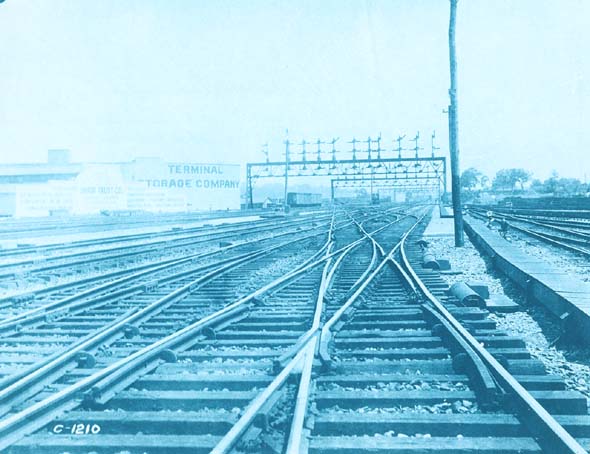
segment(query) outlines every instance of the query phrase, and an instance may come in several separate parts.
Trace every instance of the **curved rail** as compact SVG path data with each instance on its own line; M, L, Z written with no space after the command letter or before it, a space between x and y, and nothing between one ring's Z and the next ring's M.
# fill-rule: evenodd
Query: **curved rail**
M222 247L217 250L204 253L190 255L181 259L169 260L154 265L150 265L148 269L91 288L74 295L32 309L0 321L0 332L16 327L20 327L48 316L66 310L83 307L99 303L106 299L111 299L144 288L147 284L141 280L149 275L170 269L183 264L190 264L208 257L228 252L244 246L251 246L266 241L301 233L299 230L291 230L277 235L273 234L249 241L245 241ZM155 283L164 282L197 272L203 271L223 265L239 258L247 256L253 252L249 252L236 257L224 259L208 265L195 267L163 278L157 279L151 285ZM130 287L129 283L135 280L140 280L140 283ZM126 286L117 292L112 291L122 285ZM311 230L321 229L323 225L319 225ZM98 296L109 290L109 294ZM289 243L284 243L278 247L282 247ZM94 300L85 300L94 296ZM310 238L306 236L301 239ZM267 250L272 251L272 247Z
M384 252L381 246L374 240L373 235L399 221L399 219L371 233L367 232L363 226L351 218L365 239L371 240L373 253L371 260L365 271L353 285L349 293L353 292L344 304L324 323L320 323L320 317L323 311L325 296L336 271L346 256L360 243L358 241L346 247L330 269L329 253L325 256L328 260L324 267L314 313L314 321L311 328L302 336L295 349L291 351L292 359L284 365L278 376L273 381L248 408L242 417L222 439L210 453L215 454L225 454L229 452L253 420L256 414L273 393L282 386L291 372L298 366L302 369L291 427L285 452L291 454L299 453L304 431L303 427L308 403L311 380L311 374L316 351L319 347L320 359L324 350L323 360L326 362L327 344L331 336L331 329L339 320L378 273L387 260L386 258L375 268L379 250L383 256Z
M516 400L519 416L530 432L535 435L546 452L572 453L581 454L586 452L584 448L554 419L506 369L480 344L432 294L418 277L407 258L404 249L405 242L410 232L402 238L401 247L402 262L404 267L421 293L436 312L440 314L457 334L461 336L472 351L476 353L494 379L501 386L503 391Z
M40 427L52 414L61 409L65 409L75 406L75 396L84 389L88 390L92 386L92 392L87 396L95 402L106 397L99 395L98 390L102 388L107 395L117 389L116 383L125 383L133 373L139 368L143 374L148 368L145 364L157 362L161 354L167 355L170 348L177 346L183 341L194 338L207 327L214 326L243 313L253 304L258 304L261 295L284 284L288 281L295 279L341 251L336 251L319 260L318 256L326 250L328 242L323 247L296 269L236 302L172 334L113 364L53 395L38 404L32 406L0 423L0 448L8 445L22 434ZM335 226L335 221L333 217L329 236L330 242L332 237L332 231L342 228ZM23 388L24 382L20 382L11 389Z
M387 254L376 237L386 226L371 232L361 223L352 221L363 237L333 251L335 223L333 218L326 243L302 266L220 310L148 346L69 387L66 395L55 395L12 417L11 427L0 423L0 449L25 432L30 432L57 412L76 406L75 393L84 392L89 403L105 403L116 393L163 362L211 335L211 329L225 326L233 321L245 318L251 308L264 304L262 298L266 293L281 288L312 270L317 274L317 267L323 266L316 297L311 327L304 332L275 365L276 376L249 404L238 420L213 449L214 454L228 453L249 429L256 417L293 373L300 374L292 420L288 430L285 452L293 454L302 452L306 429L304 423L311 393L314 359L319 358L324 367L330 367L328 344L332 336L331 330L339 330L355 311L363 293L386 266L394 268L416 298L411 301L418 302L425 316L438 325L437 334L451 340L453 354L460 352L469 364L477 398L496 406L507 395L518 403L518 413L523 423L537 439L540 446L548 452L585 452L579 445L478 342L431 293L415 272L405 250L408 239L425 218L414 215L415 221ZM339 308L323 323L322 316L326 314L326 303L333 304L328 293L338 270L355 248L370 241L371 259L342 300L338 299Z
M174 348L191 341L205 329L222 323L247 311L249 304L254 304L261 295L304 273L324 261L316 258L327 249L327 242L315 254L296 269L218 311L203 318L123 358L32 405L0 421L0 451L24 435L41 427L53 418L53 414L75 407L78 403L75 398L85 391L91 391L85 398L97 401L118 389L117 385L124 385L129 378L140 369L143 373L149 369L149 364L154 364ZM33 376L29 384L27 376L10 386L4 397L8 399L13 398L24 387L39 380L39 376ZM188 292L197 283L192 282L175 292L170 298L178 297L181 292ZM51 374L51 367L57 367L54 363L43 371ZM61 361L71 361L71 356L66 354ZM129 317L138 317L137 312ZM120 324L116 325L113 329L120 328Z

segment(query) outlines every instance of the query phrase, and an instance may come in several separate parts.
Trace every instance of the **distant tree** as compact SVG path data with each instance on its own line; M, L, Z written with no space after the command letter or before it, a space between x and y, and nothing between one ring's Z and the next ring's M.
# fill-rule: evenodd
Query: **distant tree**
M531 184L531 186L530 188L534 191L540 193L545 192L544 189L545 189L544 184L540 179L534 179Z
M478 170L472 167L467 169L462 173L461 178L461 187L465 189L470 190L474 189L480 182L480 178L482 177L482 173Z
M587 192L587 185L583 183L578 179L574 178L560 178L557 172L553 170L549 178L542 182L537 179L533 180L530 188L539 193L552 194L566 196L583 195Z
M557 192L558 188L559 175L558 174L555 170L553 170L549 179L545 180L543 183L543 191L541 192L548 193L553 193Z
M482 175L480 178L480 183L482 187L482 188L486 188L488 186L489 182L489 177L485 175Z
M521 168L514 168L512 169L502 169L497 172L492 184L493 189L503 189L514 190L515 185L519 184L522 190L524 190L524 184L530 179L531 173Z
M584 184L580 180L573 178L560 178L557 182L557 188L556 193L561 195L570 196L582 194L584 193L586 188Z
M510 168L512 177L515 181L515 183L517 183L521 186L521 190L524 190L524 183L526 183L530 178L532 174L532 173L520 168L517 169L511 169Z

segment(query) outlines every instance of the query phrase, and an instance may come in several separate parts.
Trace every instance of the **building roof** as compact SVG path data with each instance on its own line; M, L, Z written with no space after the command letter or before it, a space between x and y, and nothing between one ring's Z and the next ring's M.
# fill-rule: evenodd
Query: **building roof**
M83 164L57 164L33 163L31 164L0 164L0 183L6 184L15 183L34 183L45 182L51 180L65 180L75 178L83 168Z

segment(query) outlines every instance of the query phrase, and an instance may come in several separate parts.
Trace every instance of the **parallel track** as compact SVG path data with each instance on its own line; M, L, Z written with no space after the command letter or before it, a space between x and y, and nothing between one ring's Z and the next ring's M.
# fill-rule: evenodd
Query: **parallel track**
M191 268L195 268L195 264L206 265L216 260L223 259L260 248L286 237L299 235L304 228L313 230L322 227L321 223L312 221L302 224L298 221L293 224L279 225L279 231L275 232L276 226L263 230L257 231L251 236L243 234L243 229L229 234L224 234L225 242L217 243L222 238L215 236L198 249L185 249L183 253L172 258L160 258L149 262L120 269L102 268L104 264L90 260L90 262L101 269L97 274L86 275L64 282L42 286L36 289L17 293L0 298L0 317L8 317L22 313L23 310L30 310L58 302L98 296L102 293L112 292L118 288L129 287L146 280L157 280Z
M263 234L269 235L276 231L300 228L307 228L316 222L326 222L330 219L328 215L316 220L304 218L283 222L257 222L252 225L210 230L188 235L181 233L176 233L175 238L137 243L132 245L97 247L95 242L93 249L46 257L39 257L0 264L0 279L18 279L20 286L29 281L54 282L65 276L78 276L103 270L115 268L123 269L136 266L140 264L151 263L193 254L197 251L214 250L218 248L216 241L226 243L239 239L244 240L255 238Z
M338 230L334 221L323 246L317 243L300 267L268 277L266 285L259 279L244 284L242 298L227 290L243 277L238 268L194 290L202 299L185 304L186 310L163 312L160 319L150 319L137 340L120 338L112 343L114 361L101 360L87 371L74 368L35 404L28 402L0 423L0 447L11 453L213 452L326 453L387 452L405 453L442 452L585 452L579 444L590 447L590 421L583 395L566 389L562 379L545 375L543 365L531 358L522 341L498 330L483 308L462 306L445 292L447 286L436 271L421 269L418 241L425 219L387 212L366 218L351 214L349 226ZM192 324L176 325L187 311L200 310Z
M558 225L550 221L537 219L524 216L516 216L493 212L495 219L502 218L509 220L509 229L516 231L543 243L571 252L583 257L590 258L590 232L585 232L578 229L567 227L562 224ZM486 218L483 210L479 209L473 209L469 212L477 218L483 220Z

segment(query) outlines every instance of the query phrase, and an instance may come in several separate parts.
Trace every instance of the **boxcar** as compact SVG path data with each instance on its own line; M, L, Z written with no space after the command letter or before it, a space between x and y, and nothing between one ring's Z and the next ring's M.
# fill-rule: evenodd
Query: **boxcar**
M307 193L299 193L291 192L287 194L287 205L294 207L300 207L317 206L321 205L321 194Z

